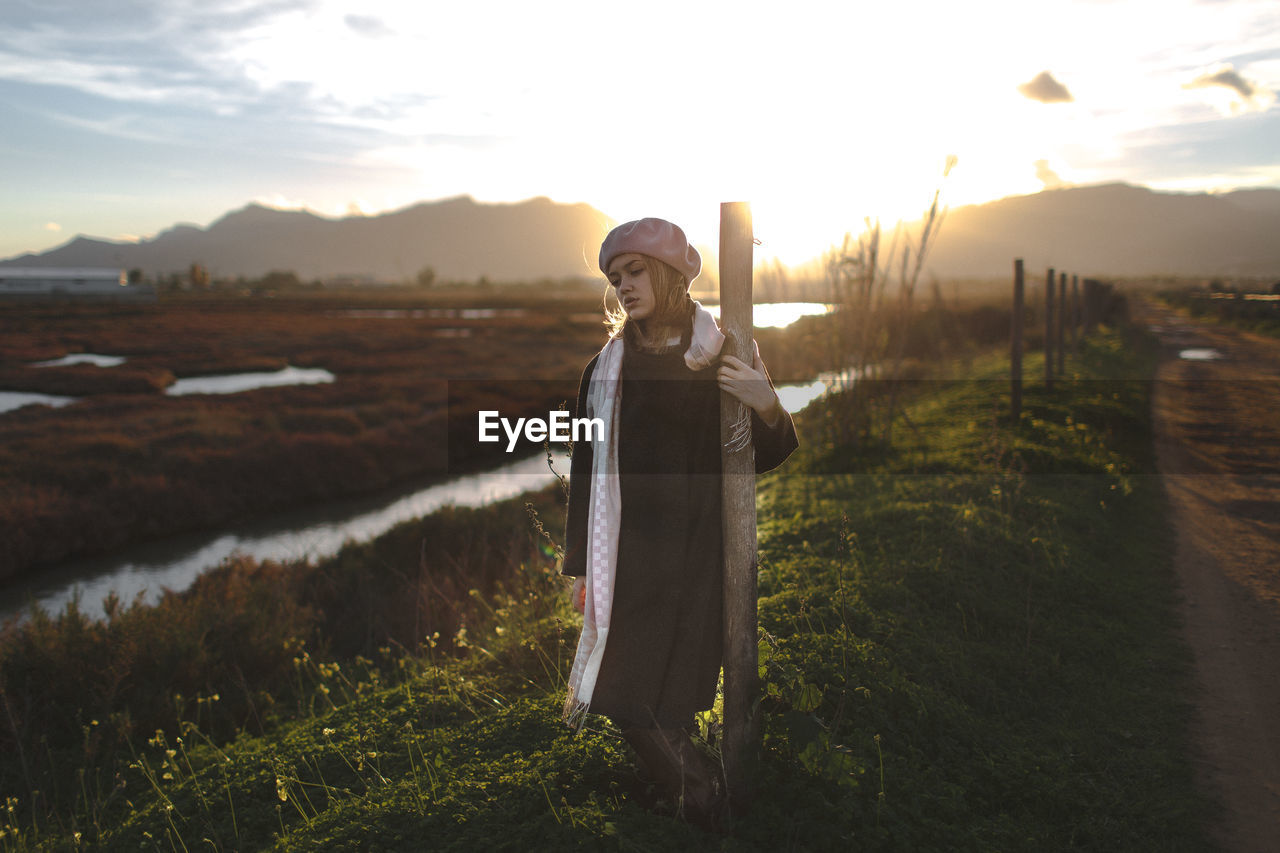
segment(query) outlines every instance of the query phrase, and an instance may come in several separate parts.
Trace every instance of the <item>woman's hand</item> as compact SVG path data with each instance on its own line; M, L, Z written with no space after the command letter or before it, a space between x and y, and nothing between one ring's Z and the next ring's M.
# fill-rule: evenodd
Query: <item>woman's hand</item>
M579 613L583 613L585 609L585 599L586 593L585 576L576 576L571 589L571 601L574 607Z
M758 347L753 340L754 354L752 366L731 355L722 355L717 376L719 387L758 413L769 427L777 426L784 414L779 400L770 382L767 371L759 355Z

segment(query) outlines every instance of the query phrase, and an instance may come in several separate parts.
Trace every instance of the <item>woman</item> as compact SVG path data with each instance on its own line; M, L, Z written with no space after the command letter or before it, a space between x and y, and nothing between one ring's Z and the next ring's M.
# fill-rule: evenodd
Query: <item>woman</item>
M605 420L604 440L575 446L571 466L564 574L573 576L572 601L584 614L584 626L570 680L564 718L576 728L588 710L612 718L651 774L667 786L690 817L706 820L716 808L719 785L688 738L695 713L713 706L722 652L722 581L720 391L725 390L750 408L757 472L778 466L798 445L792 420L780 404L757 351L752 365L719 351L724 339L710 314L687 295L701 268L701 259L680 228L666 220L647 218L618 225L604 240L598 258L621 308L608 314L611 339L583 372L575 414Z

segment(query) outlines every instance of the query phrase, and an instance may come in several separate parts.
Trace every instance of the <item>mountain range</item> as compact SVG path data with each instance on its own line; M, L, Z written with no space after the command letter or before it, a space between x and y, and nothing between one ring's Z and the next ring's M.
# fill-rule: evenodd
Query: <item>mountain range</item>
M428 266L440 281L473 281L483 277L499 282L598 276L594 266L596 249L615 221L587 204L564 205L542 197L514 204L484 204L465 196L415 205L380 215L329 219L307 211L273 209L253 204L227 214L206 228L182 224L141 242L116 242L80 236L55 249L0 261L0 266L32 266L140 268L151 277L185 270L199 262L216 278L257 278L272 270L293 271L303 280L411 281ZM927 260L927 270L941 279L1008 276L1014 257L1022 257L1030 271L1050 266L1078 274L1105 277L1157 275L1280 277L1280 189L1249 189L1217 194L1165 193L1123 183L1055 189L950 209ZM708 273L714 273L714 258L706 251Z
M926 266L939 277L983 277L1009 274L1013 258L1022 257L1029 270L1053 266L1061 270L1104 278L1149 275L1280 277L1280 189L1249 189L1217 194L1165 193L1127 184L1105 184L1054 189L949 210Z
M302 281L346 279L383 282L412 282L423 268L431 267L438 281L474 281L484 277L497 282L593 276L597 248L615 222L586 204L563 205L541 197L514 204L483 204L464 196L435 202L424 202L386 214L331 219L303 210L280 210L253 204L227 214L205 228L182 223L137 243L109 241L80 236L50 251L0 261L0 266L114 267L143 270L149 277L188 270L194 262L204 266L214 278L258 278L271 271L293 271Z

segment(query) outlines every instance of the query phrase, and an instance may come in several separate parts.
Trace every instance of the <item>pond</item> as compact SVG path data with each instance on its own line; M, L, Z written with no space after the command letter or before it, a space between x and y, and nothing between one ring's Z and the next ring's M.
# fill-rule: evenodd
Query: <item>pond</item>
M96 366L105 368L121 365L126 361L126 357L116 356L109 356L91 353L78 353L67 355L61 358L31 363L32 367L51 367L68 366L80 364L92 364Z
M73 402L79 398L28 392L5 391L0 390L0 414L11 411L30 405L45 405L53 407L61 407Z
M1209 361L1220 360L1224 358L1223 354L1219 350L1212 348L1188 348L1180 350L1179 354L1179 358L1184 360L1203 361Z
M829 313L832 306L824 303L802 302L781 302L777 303L761 303L753 305L753 325L757 328L783 328L790 325L802 317ZM706 309L718 319L720 315L720 305L708 305Z
M303 384L332 383L336 378L330 371L319 368L301 368L287 366L280 371L268 372L251 372L232 374L190 377L177 380L167 388L165 393L171 396L178 396L190 394L228 394L261 388Z

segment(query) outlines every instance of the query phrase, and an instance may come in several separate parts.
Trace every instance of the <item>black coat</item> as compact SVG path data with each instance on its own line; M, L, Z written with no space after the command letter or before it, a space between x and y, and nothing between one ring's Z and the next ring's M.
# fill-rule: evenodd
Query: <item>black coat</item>
M684 365L683 347L660 353L647 352L627 343L621 371L622 389L619 441L621 520L609 635L591 703L591 711L609 716L622 726L674 728L690 725L694 712L712 707L722 656L722 588L723 566L719 423L720 393L715 366L696 372ZM564 575L586 575L592 445L578 442L571 463ZM753 436L757 473L776 467L799 445L790 415L772 430L753 411ZM598 356L584 370L578 395L576 417L586 417L587 390Z

